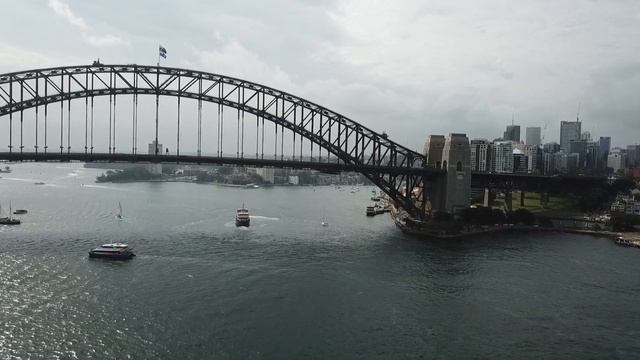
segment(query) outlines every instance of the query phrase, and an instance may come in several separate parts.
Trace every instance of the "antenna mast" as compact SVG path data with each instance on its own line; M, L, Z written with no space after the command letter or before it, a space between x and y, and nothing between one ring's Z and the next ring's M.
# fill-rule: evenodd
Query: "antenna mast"
M579 102L577 112L577 116L576 118L577 122L580 122L579 117L580 110L581 104L581 102Z

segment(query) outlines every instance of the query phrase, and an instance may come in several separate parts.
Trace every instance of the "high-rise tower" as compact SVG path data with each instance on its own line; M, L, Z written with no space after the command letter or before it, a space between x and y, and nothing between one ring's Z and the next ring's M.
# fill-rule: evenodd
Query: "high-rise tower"
M578 120L574 122L566 121L561 121L560 142L560 146L561 150L568 153L571 141L577 141L581 139L581 123L578 118Z

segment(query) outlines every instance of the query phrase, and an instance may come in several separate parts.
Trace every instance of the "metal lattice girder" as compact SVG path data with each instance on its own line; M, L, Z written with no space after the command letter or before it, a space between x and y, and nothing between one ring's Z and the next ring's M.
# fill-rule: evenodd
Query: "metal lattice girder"
M285 129L294 134L293 153L295 159L296 135L299 139L301 149L303 140L318 146L319 162L324 151L326 155L325 161L329 161L330 155L345 168L361 167L370 170L363 173L400 205L412 214L421 216L420 211L413 198L413 191L421 188L425 178L441 175L442 170L425 168L426 162L422 154L413 151L364 126L322 106L289 93L256 83L223 75L185 69L154 66L94 64L94 65L61 67L0 74L0 116L20 113L26 109L77 99L92 99L97 96L109 96L115 102L118 95L150 95L194 99L200 102L211 102L238 110L238 130L245 112L276 125L276 154L278 131L280 126L280 159L284 156L283 133ZM115 130L116 120L114 111L113 118L113 147L109 150L115 152ZM67 153L71 152L69 134L67 138ZM85 150L93 146L85 138ZM10 137L9 152L13 149L13 137ZM67 124L69 132L71 124L69 114ZM244 157L244 139L240 151ZM136 138L137 134L135 129L131 137ZM135 154L135 144L131 151Z

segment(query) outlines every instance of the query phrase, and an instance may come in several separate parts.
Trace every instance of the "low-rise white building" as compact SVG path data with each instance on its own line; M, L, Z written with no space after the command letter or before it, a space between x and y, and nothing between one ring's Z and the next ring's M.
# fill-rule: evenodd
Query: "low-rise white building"
M265 167L261 168L257 168L255 173L262 177L262 179L266 182L273 184L275 183L275 169L273 168L268 167Z
M611 206L611 212L623 213L629 215L633 215L640 216L640 201L634 200L633 196L619 195L616 199Z
M626 166L626 158L625 154L618 150L614 149L611 153L609 153L607 160L607 166L608 168L612 168L614 172L616 172L621 169L624 169Z

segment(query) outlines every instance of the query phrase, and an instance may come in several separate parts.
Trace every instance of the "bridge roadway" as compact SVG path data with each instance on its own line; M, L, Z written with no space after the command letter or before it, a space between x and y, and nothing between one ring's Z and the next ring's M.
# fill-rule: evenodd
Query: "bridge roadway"
M299 169L310 169L328 173L351 172L358 172L370 174L386 174L394 176L401 175L412 175L423 176L427 179L434 179L444 174L444 170L432 168L384 166L357 164L351 164L340 162L331 162L267 159L263 159L248 157L228 157L181 155L158 155L115 153L91 153L27 152L0 152L0 160L19 162L67 162L71 161L90 162L115 162L148 163L194 164L211 165L238 165L262 167L269 167Z
M352 164L334 161L328 162L303 160L279 159L266 159L251 157L231 157L180 155L152 155L146 154L110 153L56 152L22 152L0 152L0 160L19 162L67 162L71 161L90 162L166 163L181 164L221 165L225 164L261 167L269 167L299 169L311 169L326 173L357 172L372 174L387 174L392 176L407 175L424 176L428 181L444 175L445 171L441 169L416 167L401 167L381 165ZM607 177L581 176L571 176L567 175L555 176L523 174L507 174L472 172L472 186L484 188L503 189L516 189L530 191L553 191L553 192L574 190L578 188L602 185L607 182Z

